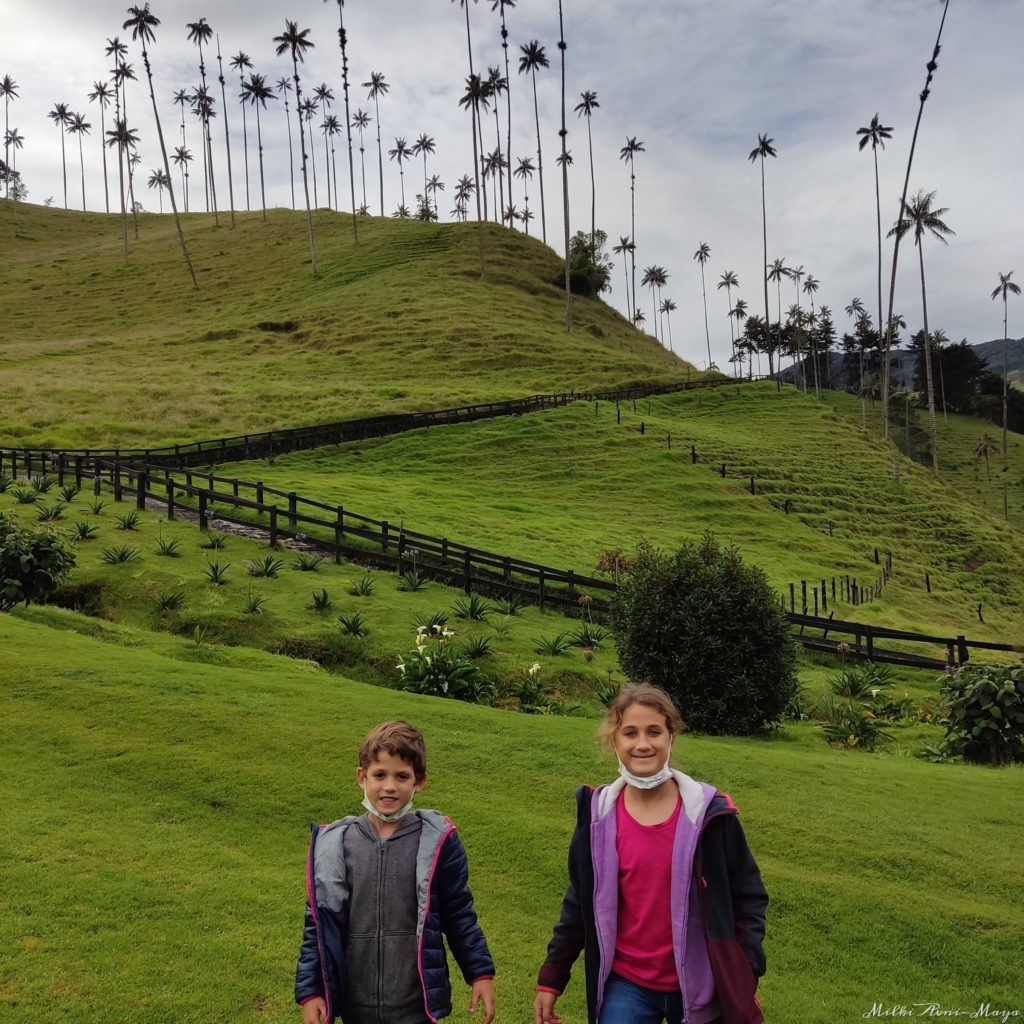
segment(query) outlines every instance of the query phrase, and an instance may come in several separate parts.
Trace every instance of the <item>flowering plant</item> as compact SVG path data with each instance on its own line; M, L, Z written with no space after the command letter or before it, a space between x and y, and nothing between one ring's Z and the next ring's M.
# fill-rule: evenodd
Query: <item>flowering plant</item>
M423 625L418 627L414 647L404 659L400 655L396 668L401 678L400 687L405 691L451 698L471 702L481 702L491 693L491 684L472 661L458 654L450 641L455 633L445 625L435 624L429 628Z

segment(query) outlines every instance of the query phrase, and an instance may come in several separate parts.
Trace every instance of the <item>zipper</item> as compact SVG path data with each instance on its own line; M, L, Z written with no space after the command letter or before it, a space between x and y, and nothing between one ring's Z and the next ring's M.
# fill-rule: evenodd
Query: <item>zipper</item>
M382 1015L382 1007L383 993L382 989L383 967L383 889L384 865L386 854L386 845L378 839L377 889L376 893L377 941L377 962L376 995L377 1017L378 1024L386 1024Z

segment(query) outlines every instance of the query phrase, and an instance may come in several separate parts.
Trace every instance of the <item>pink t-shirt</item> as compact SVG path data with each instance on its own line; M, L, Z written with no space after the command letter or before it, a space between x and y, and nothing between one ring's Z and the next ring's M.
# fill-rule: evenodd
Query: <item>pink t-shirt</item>
M648 826L638 823L626 810L624 789L616 804L618 871L618 912L616 946L612 967L615 972L633 983L653 990L669 992L679 990L679 980L675 961L670 904L672 852L681 805L680 799L671 816L660 824Z

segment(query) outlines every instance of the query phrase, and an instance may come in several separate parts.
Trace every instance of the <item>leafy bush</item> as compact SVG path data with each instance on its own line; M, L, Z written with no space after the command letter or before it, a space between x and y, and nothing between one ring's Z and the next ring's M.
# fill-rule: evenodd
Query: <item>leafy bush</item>
M689 727L706 733L748 735L762 733L778 723L796 687L796 656L785 618L762 570L745 565L734 548L722 548L709 533L698 544L685 543L675 554L666 554L645 543L638 546L636 559L612 601L611 623L621 667L629 679L648 681L664 688L673 696Z
M257 578L268 578L273 579L277 578L280 572L284 567L284 563L282 559L270 555L258 560L249 560L247 570L250 575Z
M998 765L1024 761L1024 661L1014 666L995 666L978 663L968 663L944 679L941 686L942 707L946 724L946 735L938 749L945 755L983 764Z
M404 660L399 659L397 669L401 677L400 688L409 692L445 697L471 702L479 702L489 696L493 687L469 659L459 654L450 642L453 632L447 629L432 632L420 626L414 647Z
M205 539L200 548L211 550L221 550L226 547L227 535L223 533L219 533L215 531L208 531Z
M440 632L446 628L448 624L448 616L447 612L439 611L428 616L420 615L415 617L413 624L415 627L429 633Z
M139 554L138 549L127 545L123 545L118 547L109 547L104 549L101 556L101 560L106 564L115 565L122 564L126 564L136 560Z
M216 585L223 585L227 583L227 570L230 566L230 563L222 564L216 562L207 564L207 568L203 570L204 574L210 582Z
M135 511L116 517L118 524L116 529L120 531L137 531L140 521L140 516L138 512Z
M495 605L498 611L505 616L514 616L529 604L525 600L515 595L497 599Z
M37 508L37 518L39 522L47 523L57 521L63 518L63 513L67 507L65 503L60 502L56 502L50 506L39 504Z
M476 635L466 639L463 643L462 648L462 652L465 657L471 660L478 660L492 653L491 643L490 638L484 636Z
M585 624L569 634L570 645L586 648L598 649L603 641L607 640L610 635L606 629L590 624Z
M24 486L18 486L11 490L17 504L35 504L40 500L41 495L31 488Z
M836 698L827 694L818 705L817 713L822 722L822 728L830 744L873 751L880 740L892 740L892 736L882 730L880 720L870 704L847 698Z
M86 541L94 539L97 533L97 527L82 521L76 521L70 532L72 539L78 541Z
M47 493L55 484L57 480L45 474L36 476L31 479L31 483L34 490L41 494Z
M31 532L18 527L13 517L0 513L0 612L7 611L21 603L28 604L47 600L66 579L75 564L75 557L62 538L50 531Z
M459 599L453 604L453 609L457 618L475 621L482 621L494 610L491 605L477 594L472 594L466 599Z
M331 609L333 603L326 588L319 591L314 591L312 595L313 603L312 608L318 612L323 612Z
M96 497L88 506L90 511L94 515L101 515L108 502L106 502Z
M888 689L892 686L895 674L889 666L875 664L869 661L845 667L839 672L828 679L829 686L835 695L862 700L873 700L881 690Z
M405 572L400 578L398 585L398 590L405 592L417 592L426 588L426 581L415 571Z
M170 592L162 592L158 594L157 599L158 610L162 613L170 611L180 610L183 605L185 599L185 595L183 591L174 591Z
M67 503L73 502L80 492L81 488L75 484L66 484L61 487L59 492L62 500Z
M254 595L250 589L247 595L245 607L246 614L260 615L264 614L265 597Z
M563 632L557 634L553 637L542 637L533 639L534 647L534 651L539 654L549 656L560 656L568 650L571 644L568 634Z
M540 714L548 710L551 704L551 700L540 680L540 663L534 663L521 679L517 680L513 687L513 693L518 702L520 711L529 714Z
M348 615L344 614L339 614L337 618L343 633L355 637L364 637L368 632L366 625L359 611Z
M317 572L320 566L324 561L324 557L317 555L313 556L304 554L300 554L296 559L294 566L296 570L304 572Z
M375 590L375 584L371 576L365 575L351 587L349 592L354 596L369 597L373 595Z
M157 545L157 554L164 557L181 557L181 553L179 550L179 542L177 538L166 541L161 536Z

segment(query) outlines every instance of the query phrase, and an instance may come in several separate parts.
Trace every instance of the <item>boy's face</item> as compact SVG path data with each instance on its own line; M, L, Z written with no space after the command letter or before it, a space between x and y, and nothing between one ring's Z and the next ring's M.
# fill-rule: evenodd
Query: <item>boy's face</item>
M381 752L373 758L365 769L361 767L357 770L357 779L360 785L365 788L366 795L375 808L383 814L392 814L404 807L423 786L425 779L417 780L412 765L407 761L395 755L385 752Z

